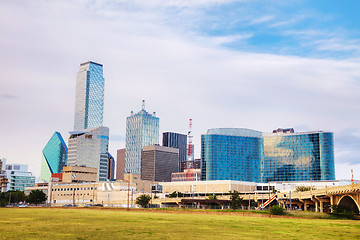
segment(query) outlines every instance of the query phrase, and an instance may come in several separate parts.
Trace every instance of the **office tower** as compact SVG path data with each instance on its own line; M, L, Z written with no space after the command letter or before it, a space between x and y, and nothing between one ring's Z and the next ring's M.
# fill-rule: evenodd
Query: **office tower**
M3 192L5 192L7 189L8 180L6 174L6 160L7 159L4 158L0 159L0 193Z
M320 131L297 133L292 129L278 129L273 131L273 133L262 133L257 131L246 129L209 129L207 134L202 135L201 158L202 156L202 180L235 180L265 182L274 181L306 181L335 180L333 134L329 132L324 132Z
M67 158L67 154L68 150L66 145L60 133L59 132L55 132L50 139L44 148L42 152L41 171L40 177L40 181L44 182L48 182L51 177L51 174L55 173L59 173L62 172L62 167L66 165Z
M121 149L117 150L117 154L116 169L116 180L124 180L125 168L125 153L126 151L124 147L123 149Z
M115 179L114 175L115 165L115 161L113 156L109 153L108 154L108 164L107 179L112 180L110 179Z
M7 186L7 190L5 191L17 191L15 190L24 191L26 187L31 187L35 186L35 176L32 176L32 172L28 172L28 165L22 164L6 164L6 172L7 178L9 182Z
M90 61L80 64L80 69L77 75L76 86L76 96L75 111L74 130L79 130L98 127L103 125L104 91L103 65Z
M254 130L246 129L223 128L221 129L209 129L206 134L201 135L201 157L202 161L201 180L227 180L250 181L260 181L260 168L262 153L262 133Z
M108 163L108 155L109 133L109 128L102 126L100 127L70 132L69 142L68 149L68 155L67 166L83 166L90 167L99 169L98 170L97 176L99 181L107 181Z
M187 137L186 135L172 132L164 132L163 135L163 146L167 147L178 148L179 150L179 168L181 163L187 160Z
M141 170L141 179L146 180L166 182L171 182L171 174L178 171L178 161L179 149L175 148L166 147L157 145L153 145L151 146L147 146L143 147L142 155Z
M180 172L182 172L187 169L201 169L201 159L194 159L196 160L182 162L180 165Z
M295 133L293 129L277 129L279 130L274 130L272 134L264 134L264 155L262 167L262 182L273 181L306 181L335 180L334 159L333 133L317 131L315 132Z
M135 114L132 113L131 116L127 117L126 124L126 145L125 172L129 172L135 174L141 174L141 159L142 147L150 145L159 144L159 118L155 116L155 111L153 114L149 114L145 109L145 103L143 99L143 105L142 110Z

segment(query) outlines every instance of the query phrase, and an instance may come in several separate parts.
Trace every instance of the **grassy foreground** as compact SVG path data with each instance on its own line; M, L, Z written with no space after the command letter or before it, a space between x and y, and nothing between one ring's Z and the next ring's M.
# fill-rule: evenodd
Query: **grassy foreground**
M97 239L179 239L183 240L198 239L219 239L223 240L230 239L360 239L360 221L348 220L331 220L266 218L250 217L244 217L240 215L211 215L196 213L192 214L177 212L170 213L139 211L96 210L92 209L67 209L29 208L25 209L13 208L0 208L0 239Z

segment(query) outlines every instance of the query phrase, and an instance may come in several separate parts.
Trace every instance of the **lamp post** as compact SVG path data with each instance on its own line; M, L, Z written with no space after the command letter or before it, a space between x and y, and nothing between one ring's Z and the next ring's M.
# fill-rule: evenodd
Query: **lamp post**
M269 218L271 218L271 209L270 194L270 178L268 178L268 184L269 198Z
M129 176L130 172L129 171L127 172L128 176L128 190L127 205L127 211L129 211L129 198L130 184L130 174Z

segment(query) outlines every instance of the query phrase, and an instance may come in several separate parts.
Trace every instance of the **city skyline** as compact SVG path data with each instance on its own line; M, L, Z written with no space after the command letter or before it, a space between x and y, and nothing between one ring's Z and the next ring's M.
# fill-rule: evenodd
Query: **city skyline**
M157 0L144 3L138 1L128 2L65 3L61 1L46 2L18 1L3 1L0 5L0 30L4 33L0 41L0 69L3 74L0 84L0 111L3 115L0 126L0 154L10 163L29 164L29 170L36 176L40 176L41 152L54 131L59 131L66 140L73 125L76 76L80 62L93 61L103 64L106 81L105 94L104 125L110 128L110 153L114 155L117 149L125 147L126 118L132 109L138 109L142 99L147 100L147 109L156 109L157 115L161 120L160 133L168 131L186 134L189 117L193 119L193 131L195 147L195 158L200 157L200 135L212 128L223 127L246 128L269 132L279 127L293 127L297 131L321 130L334 132L336 179L351 178L350 170L354 169L354 177L360 180L360 158L360 129L358 125L360 114L359 25L359 17L354 11L360 4L354 0L342 4L335 1L307 1L271 2L267 6L258 1L218 1L182 2Z

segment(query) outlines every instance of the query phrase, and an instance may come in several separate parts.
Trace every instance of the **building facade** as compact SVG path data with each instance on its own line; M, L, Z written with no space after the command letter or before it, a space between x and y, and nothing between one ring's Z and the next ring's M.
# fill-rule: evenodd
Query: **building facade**
M7 186L7 190L5 191L15 191L19 190L20 191L24 191L25 187L31 187L35 185L35 176L32 176L32 172L28 172L28 165L22 164L6 164L6 172L7 178L9 182Z
M262 133L254 130L244 129L209 129L207 134L202 135L202 147L201 151L202 163L202 180L233 180L263 182L284 181L314 181L335 180L334 156L333 133L323 131L311 132L297 133L292 129L278 129L273 131L273 133Z
M187 160L187 136L183 134L171 132L164 132L162 142L163 140L163 146L167 147L178 148L179 150L179 168L181 163Z
M41 170L40 177L40 182L48 182L51 177L51 174L56 173L61 173L63 166L65 166L67 162L67 157L68 149L60 133L59 132L55 132L50 139L44 148L42 152Z
M227 180L248 181L253 182L260 181L260 169L262 153L262 133L257 131L248 129L233 129L226 128L222 129L209 129L206 134L201 135L201 151L202 167L201 176L202 180Z
M144 102L143 103L143 107L141 111L128 117L126 121L126 145L125 168L125 172L129 172L135 174L141 174L141 156L143 147L156 144L159 144L159 118L155 116L155 111L153 114L149 114L145 109Z
M76 88L75 116L74 123L74 130L79 130L98 127L103 125L103 118L104 96L104 84L105 82L103 76L103 65L91 61L80 64L80 69L77 75Z
M171 182L171 174L178 171L178 159L179 149L155 145L150 146L145 146L143 149L142 156L141 175L141 179L146 180L154 181Z
M67 183L86 182L96 182L97 180L97 172L98 172L97 168L84 167L78 166L65 166L63 169L62 178L61 182Z
M67 166L84 166L98 169L98 181L107 181L108 165L108 156L109 134L109 128L101 126L96 128L70 132L69 142L68 149L68 157Z
M7 189L8 180L7 177L5 169L6 171L6 160L7 159L3 158L1 159L0 160L0 193L3 192L5 192Z
M116 179L118 180L122 180L124 179L125 169L125 156L126 152L125 148L121 149L118 149L117 152L116 170Z
M110 179L115 179L114 173L115 169L115 161L113 156L109 153L108 154L108 164L107 179L112 180Z
M275 181L312 181L335 180L334 154L333 133L327 132L317 132L295 133L294 131L282 132L278 131L264 136L264 154L262 166L262 182Z

